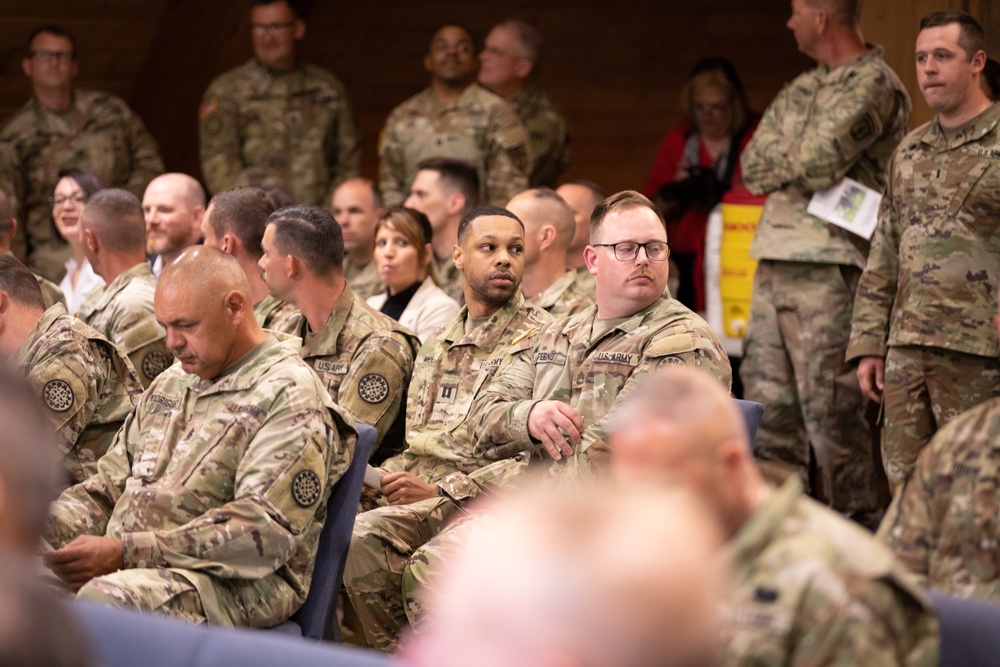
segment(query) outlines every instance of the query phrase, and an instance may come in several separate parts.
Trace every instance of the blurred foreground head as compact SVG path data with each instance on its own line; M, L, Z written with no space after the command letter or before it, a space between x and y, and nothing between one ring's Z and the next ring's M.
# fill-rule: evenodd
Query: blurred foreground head
M722 541L721 531L708 512L684 492L640 487L636 490L590 489L586 491L529 492L500 502L488 510L487 519L472 532L463 554L441 575L440 584L427 606L426 623L409 648L409 662L418 667L632 667L700 667L711 664L716 638L715 609L720 596L718 575L709 564Z

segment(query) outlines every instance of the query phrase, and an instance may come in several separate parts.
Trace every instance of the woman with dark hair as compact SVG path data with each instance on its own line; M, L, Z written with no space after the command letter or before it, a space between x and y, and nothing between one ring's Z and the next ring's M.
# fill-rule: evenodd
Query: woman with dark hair
M368 304L395 319L415 333L423 343L437 330L455 318L461 309L459 305L441 289L433 267L432 232L427 216L411 208L395 207L388 210L376 224L374 258L381 280L386 286L386 292L368 298Z
M667 131L642 192L657 203L666 220L672 260L680 272L680 289L675 296L687 306L698 311L705 310L704 277L704 251L708 214L721 199L722 194L741 181L739 158L760 118L749 111L743 87L732 63L724 58L710 57L698 61L681 92L681 102L688 119Z
M59 172L57 183L50 199L52 222L57 232L57 237L72 246L72 255L66 263L66 274L59 286L66 298L67 309L70 314L76 313L86 296L93 290L104 286L104 281L95 274L84 253L84 248L79 229L80 217L84 205L91 195L104 188L102 181L93 171L79 169L64 169Z

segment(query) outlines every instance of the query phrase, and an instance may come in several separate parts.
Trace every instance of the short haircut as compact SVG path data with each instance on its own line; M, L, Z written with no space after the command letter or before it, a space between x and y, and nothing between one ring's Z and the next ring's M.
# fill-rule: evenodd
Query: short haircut
M720 57L705 57L696 63L689 78L681 90L681 100L683 107L690 118L694 119L695 115L694 97L697 92L706 88L717 88L723 92L733 109L733 117L729 133L734 134L745 128L749 114L749 109L743 85L733 65L728 59Z
M972 59L975 54L980 51L985 51L985 37L983 29L979 23L966 12L955 10L931 12L920 21L920 31L930 28L947 26L953 24L958 24L960 28L958 44L965 52L968 60Z
M12 224L12 208L9 197L4 190L0 187L0 234L4 235L9 234ZM6 246L7 239L0 239L0 246Z
M524 230L524 223L513 213L505 208L494 206L483 206L475 209L466 214L460 221L457 233L457 241L461 243L472 222L481 217L496 216L501 216L510 218L516 220Z
M854 26L860 23L861 17L861 0L807 0L808 4L813 7L825 10L838 22L842 25Z
M610 196L596 206L591 215L590 232L591 239L595 239L607 215L614 212L637 208L646 208L652 211L666 231L666 223L656 206L646 197L640 193L632 190L626 190Z
M347 179L339 184L337 188L349 183L355 183L366 187L372 196L373 208L375 210L382 208L383 204L382 194L377 184L371 179L359 176Z
M455 27L464 31L467 35L475 48L476 42L475 36L472 30L466 25L462 23L453 21L446 21L435 26L431 33L431 43L429 46L433 44L433 41L438 32L447 27Z
M265 189L255 186L244 186L216 194L211 200L212 213L209 222L216 236L220 237L227 233L231 233L236 237L251 256L259 259L263 254L261 242L269 216L278 208L273 198Z
M274 201L276 209L284 208L296 205L298 202L286 191L280 187L275 185L259 185L257 186L266 191Z
M449 194L456 192L460 193L466 198L465 214L478 206L480 182L477 170L468 162L450 158L436 157L426 159L419 162L417 167L418 171L427 170L438 173L442 186L449 190Z
M32 52L32 44L35 38L44 33L49 34L66 39L71 42L71 56L75 61L77 47L76 40L73 34L61 26L54 24L47 24L38 27L31 31L26 41L26 54L30 56Z
M374 237L378 235L379 230L383 227L390 227L395 231L403 235L417 251L418 259L425 267L428 274L436 285L440 286L439 278L437 277L431 257L431 253L426 252L426 244L432 243L433 231L429 221L425 214L412 208L400 207L392 207L378 220L374 228Z
M607 197L606 191L598 184L592 181L584 179L571 180L563 184L566 185L576 185L590 190L596 201L598 203Z
M536 72L544 54L545 46L545 40L538 30L525 22L513 19L508 19L494 26L511 32L520 44L522 51L521 55L531 61L533 65L532 72Z
M544 223L552 224L557 232L557 246L564 250L570 247L576 229L574 212L562 197L552 189L547 187L538 187L526 191L535 203L544 207L545 215Z
M253 0L253 6L262 6L283 2L287 5L296 19L305 20L309 9L304 5L312 3L306 3L299 0Z
M277 210L268 217L267 224L274 225L274 242L279 252L284 255L293 255L299 258L310 272L317 276L326 277L341 271L344 258L344 243L341 229L330 212L320 207L304 205L298 205Z
M35 275L22 263L11 255L1 254L0 259L0 290L6 293L11 300L23 306L39 310L45 309L42 293Z
M100 191L91 196L84 208L80 219L86 219L85 227L91 230L105 248L114 253L133 253L144 250L146 229L142 205L139 199L131 192L118 188L109 188Z

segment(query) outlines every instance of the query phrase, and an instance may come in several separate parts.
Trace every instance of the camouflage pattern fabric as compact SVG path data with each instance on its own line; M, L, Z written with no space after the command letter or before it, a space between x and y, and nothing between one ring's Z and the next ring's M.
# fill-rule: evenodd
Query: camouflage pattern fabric
M79 483L96 472L98 460L104 455L127 416L131 413L142 390L140 380L126 356L98 332L78 320L67 315L64 306L57 304L48 309L26 338L14 358L16 364L36 389L49 414L71 483Z
M153 304L156 282L148 262L144 261L121 274L102 290L93 290L84 301L77 317L116 344L129 358L139 375L143 388L147 388L156 377L173 363L174 359L166 346L166 332L157 321Z
M804 484L808 485L811 458L815 460L817 488L811 491L826 499L832 507L874 530L880 515L876 493L870 428L865 416L866 401L861 393L854 366L845 361L854 291L861 271L848 265L767 261L760 262L755 275L750 321L745 339L745 356L740 370L746 398L766 405L753 450L757 460L775 463L796 473Z
M43 303L46 309L57 304L66 305L66 301L65 296L59 286L39 275L35 274L37 280L43 297Z
M342 296L320 332L310 332L307 320L303 317L295 334L302 338L301 356L316 373L334 401L357 420L378 429L377 451L398 418L401 424L405 417L405 398L417 350L420 346L419 339L396 321L373 309L346 284ZM401 448L402 444L389 442L386 446Z
M1000 569L997 562L997 518L1000 514L1000 462L995 445L1000 426L1000 399L992 399L964 413L941 428L918 458L915 470L901 494L897 494L879 530L879 536L905 566L917 577L921 585L962 597L976 597L1000 602Z
M363 267L357 267L350 258L345 256L343 268L344 277L351 286L355 293L363 299L367 299L380 293L385 289L379 276L374 259Z
M534 165L529 178L529 186L533 188L543 186L555 188L558 178L565 170L569 163L571 150L571 143L568 124L564 116L556 110L545 93L536 86L530 85L524 89L514 93L504 100L514 108L527 130L530 140L531 151L534 158Z
M893 558L869 533L808 498L803 497L799 479L792 477L742 526L732 539L727 553L734 589L722 608L724 654L720 663L724 667L740 665L827 665L847 667L857 665L896 665L912 667L937 667L939 658L938 624L926 595Z
M123 607L146 612L154 612L194 623L205 622L206 615L197 589L180 571L164 568L138 568L121 570L92 580L83 586L77 593L78 598L105 605Z
M570 269L541 293L529 299L529 303L536 305L546 311L555 318L562 318L577 314L594 304L596 300L596 292L594 283L589 273L584 276Z
M906 132L912 107L904 86L882 57L882 48L873 48L858 58L831 70L822 66L802 74L784 88L771 103L741 157L743 182L752 193L768 196L751 249L752 258L842 264L864 268L869 244L865 240L805 212L813 192L833 186L846 176L881 192L886 181L886 169L892 152Z
M311 581L317 545L331 488L347 469L357 436L312 371L299 359L294 340L282 344L269 337L211 381L184 372L178 363L162 373L144 393L91 478L63 492L50 511L45 537L57 549L83 533L121 539L124 570L138 570L134 576L115 573L92 580L87 586L101 590L126 590L106 597L142 601L141 607L173 611L168 601L177 586L175 574L180 574L196 588L208 624L270 627L287 619L303 603Z
M389 114L381 137L379 151L379 185L386 206L399 206L406 199L420 160L433 157L446 157L465 161L476 167L480 177L482 203L503 206L516 194L526 189L533 164L528 133L515 111L499 97L474 83L469 85L455 102L445 105L437 101L429 88L402 103Z
M884 423L882 445L882 456L891 490L897 495L912 472L920 453L937 430L962 413L1000 394L1000 359L923 346L891 346L887 354L883 400Z
M435 266L435 270L439 280L441 289L461 306L465 306L465 300L462 274L457 268L454 263L452 255L450 254L443 259L434 258Z
M57 233L51 225L51 210L48 200L56 186L58 172L65 168L90 169L97 173L108 187L123 187L141 198L148 183L165 169L158 148L138 116L119 98L104 92L74 89L71 109L65 113L49 112L33 97L7 121L0 133L0 186L12 199L14 217L23 222L18 228L13 247L14 253L34 271L55 282L62 278L72 248L57 239Z
M297 307L290 303L278 299L272 295L268 295L254 306L255 319L262 328L281 333L294 335L300 327L302 316Z
M360 138L345 87L332 73L301 61L291 72L274 72L253 58L246 63L223 74L212 82L205 93L199 113L200 155L203 175L210 191L216 193L249 184L275 186L287 191L297 203L321 206L328 201L336 184L359 173Z

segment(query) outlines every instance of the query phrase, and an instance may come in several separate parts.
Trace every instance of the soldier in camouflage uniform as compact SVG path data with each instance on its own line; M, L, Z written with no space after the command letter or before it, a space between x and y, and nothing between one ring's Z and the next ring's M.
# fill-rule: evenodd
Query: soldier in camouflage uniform
M103 456L126 417L130 414L142 389L139 379L125 356L100 333L67 314L61 303L44 310L36 280L26 268L12 256L0 254L0 357L16 365L37 391L47 408L67 473L66 478L72 483L81 482L97 471L97 460Z
M1000 393L1000 342L992 323L1000 278L1000 185L993 173L1000 150L1000 109L981 92L979 79L985 58L982 29L964 13L942 12L925 17L917 42L917 70L925 98L938 117L907 135L893 157L869 261L860 283L854 309L848 359L861 359L857 373L867 396L883 403L884 420L883 458L891 488L897 493L911 472L918 455L935 431L960 413ZM949 52L947 63L939 54Z
M379 185L386 206L398 206L404 201L422 160L434 157L447 157L471 163L479 173L482 202L501 206L527 186L532 167L532 158L527 130L513 109L501 99L475 83L476 64L472 37L463 26L445 24L435 33L424 61L425 68L431 75L431 86L396 107L389 115L382 133L379 148Z
M583 257L583 252L589 243L590 218L593 211L605 198L604 192L595 184L589 181L576 181L560 185L555 191L569 205L574 214L576 230L566 254L566 265L576 273L577 279L582 289L588 289L593 292L595 285L594 278L590 274Z
M259 265L263 279L273 294L294 304L303 312L294 334L302 339L300 354L314 370L337 403L357 420L375 427L378 431L374 461L378 462L402 448L405 417L405 397L420 339L395 320L373 309L350 288L342 273L344 248L339 226L328 211L318 207L296 206L278 210L269 217L262 242L264 253Z
M367 299L385 290L373 258L376 224L385 212L377 186L371 180L363 178L352 178L338 186L332 197L330 211L340 226L343 234L345 252L343 269L344 277L355 293L363 299Z
M612 465L618 479L630 487L645 483L683 485L714 510L730 541L721 555L730 572L731 589L722 604L722 666L753 665L862 665L935 667L939 659L938 625L926 595L893 558L892 554L863 529L803 495L800 480L793 475L777 490L767 485L753 462L744 423L728 396L704 376L682 369L673 369L655 377L627 403L612 436Z
M435 270L443 290L460 305L464 304L464 294L462 276L453 261L453 250L457 241L457 230L463 217L477 207L479 200L479 178L474 168L467 163L447 158L430 158L420 163L404 206L425 213L431 226Z
M820 66L803 74L785 87L770 105L741 159L744 183L752 193L769 195L749 254L758 261L741 372L746 398L767 406L754 449L760 459L791 469L807 483L811 462L816 466L816 485L811 491L848 516L874 528L880 513L876 497L871 435L853 366L844 360L855 290L868 250L867 240L806 213L812 193L829 188L847 176L881 192L888 158L905 132L912 107L904 87L883 59L881 48L869 48L862 39L859 23L860 3L855 0L819 3L795 0L789 24L801 51L817 60Z
M242 186L213 196L203 217L201 227L205 245L219 249L234 257L244 271L250 288L250 296L253 301L255 318L262 328L291 335L297 331L301 314L296 306L271 295L267 286L261 278L258 263L263 255L261 243L268 217L277 207L272 195L262 188L255 186Z
M296 9L297 3L284 0L256 0L251 11L251 28L254 57L243 65L225 73L212 82L205 93L199 112L200 155L203 175L210 191L214 194L242 185L262 185L277 186L288 192L297 203L320 205L328 202L335 184L358 173L360 140L345 87L332 73L297 59L297 44L305 36L306 24Z
M574 211L550 188L536 188L517 195L508 203L507 208L521 219L525 226L525 271L522 287L530 302L546 311L555 318L567 317L582 311L594 304L595 298L592 281L583 281L575 271L568 270L566 266L566 252L575 232Z
M124 187L139 196L152 178L164 170L156 143L140 120L123 100L107 93L74 88L72 84L78 70L74 38L62 28L50 25L35 30L28 39L28 52L22 61L22 69L31 80L33 95L23 108L12 116L0 131L0 185L14 200L15 217L24 224L13 245L14 254L27 262L30 268L50 280L58 281L64 273L71 247L59 242L51 223L49 199L56 184L59 170L75 167L93 170L109 187Z
M520 21L508 20L493 27L485 39L484 48L479 57L478 84L500 96L513 107L528 131L534 164L529 180L530 187L554 187L556 181L568 165L570 154L570 139L567 121L553 106L545 93L533 83L543 51L544 41L540 33L533 27Z
M53 505L45 536L56 549L43 560L81 598L163 613L215 625L269 627L286 620L306 598L330 490L347 468L356 437L314 374L299 358L293 342L281 343L259 328L252 316L245 276L235 261L213 248L190 249L165 269L156 292L157 316L166 324L172 351L180 361L155 380L123 427L94 477L65 491Z
M476 209L463 219L456 253L465 281L467 307L435 337L420 349L407 404L407 450L384 462L380 507L358 515L343 576L349 604L345 605L345 640L384 650L391 650L405 621L400 594L400 576L410 554L439 531L446 520L455 515L462 500L478 488L469 482L469 475L489 462L475 451L468 417L471 404L512 353L531 349L535 333L550 318L541 310L526 304L518 289L523 267L523 226L504 209L486 208ZM490 250L483 250L484 242L491 241Z
M129 358L138 373L144 389L148 387L153 379L173 363L173 358L166 346L166 332L157 321L153 303L156 282L144 253L145 224L139 200L128 191L117 189L107 189L96 192L84 208L79 222L87 259L107 284L103 289L92 292L83 302L78 317L117 345Z

